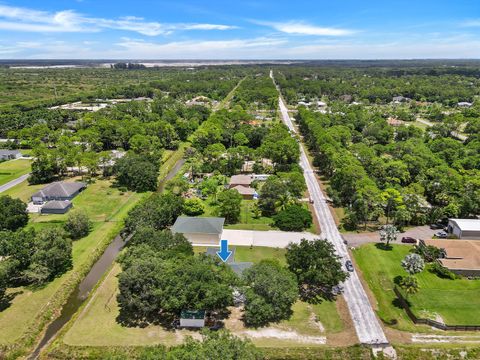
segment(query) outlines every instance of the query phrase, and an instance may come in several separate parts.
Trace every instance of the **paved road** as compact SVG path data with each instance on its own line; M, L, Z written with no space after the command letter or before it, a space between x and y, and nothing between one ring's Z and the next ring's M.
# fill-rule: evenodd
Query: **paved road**
M272 231L256 231L244 230L224 229L223 231L222 238L229 240L229 245L246 246L259 246L279 248L285 248L290 243L300 243L300 240L304 238L309 240L318 239L319 235L306 232L294 232Z
M373 310L366 293L356 272L353 272L345 282L344 287L344 294L359 341L364 344L388 344L388 341ZM309 162L302 144L300 144L301 155L300 158L300 164L303 169L307 187L311 197L314 201L313 206L322 231L322 237L332 242L339 256L341 256L343 262L349 259L349 255L340 233L338 230L333 217L330 211L324 195L321 190L312 168ZM288 114L288 111L281 97L278 104L283 120L292 133L297 133ZM274 81L272 71L270 75Z
M31 174L25 174L5 184L0 186L0 193L4 192L26 180L29 176Z

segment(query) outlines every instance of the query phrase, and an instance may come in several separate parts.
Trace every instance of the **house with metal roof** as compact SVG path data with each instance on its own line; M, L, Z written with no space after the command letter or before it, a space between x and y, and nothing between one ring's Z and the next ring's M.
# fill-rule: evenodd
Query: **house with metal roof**
M53 182L37 192L32 195L31 199L34 204L42 204L46 202L54 200L63 201L67 200L70 201L82 191L86 188L86 184L81 182Z
M218 245L223 231L223 227L225 220L224 218L216 217L193 217L179 216L170 230L174 233L182 233L192 244L199 245Z
M473 240L480 240L480 219L449 219L447 230L449 234L454 235L460 239Z

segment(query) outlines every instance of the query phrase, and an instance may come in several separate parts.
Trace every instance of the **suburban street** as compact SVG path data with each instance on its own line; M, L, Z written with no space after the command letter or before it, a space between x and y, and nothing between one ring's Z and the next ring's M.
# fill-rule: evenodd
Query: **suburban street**
M360 280L356 272L352 272L344 284L344 294L358 338L361 343L374 345L376 344L387 345L388 341L371 305ZM305 178L310 195L314 202L313 206L322 231L322 237L332 242L343 263L350 258L346 246L331 214L324 195L321 190L312 168L308 160L303 144L300 143L300 164L304 171ZM293 134L297 132L288 114L288 109L280 96L279 105L283 120ZM390 348L390 356L395 356L393 348ZM274 82L272 71L270 75Z
M31 174L25 174L5 184L0 186L0 193L4 192L26 180L29 176Z

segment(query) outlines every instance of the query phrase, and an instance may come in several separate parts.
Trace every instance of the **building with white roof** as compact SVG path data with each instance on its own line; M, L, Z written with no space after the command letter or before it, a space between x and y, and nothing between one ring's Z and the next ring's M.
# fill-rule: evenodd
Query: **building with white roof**
M454 235L460 239L473 240L480 240L480 219L449 219L448 226L448 233Z

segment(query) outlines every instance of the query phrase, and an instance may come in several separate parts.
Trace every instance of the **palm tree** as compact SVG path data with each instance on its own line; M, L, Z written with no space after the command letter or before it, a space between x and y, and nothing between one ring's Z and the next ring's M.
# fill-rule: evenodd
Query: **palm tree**
M407 300L409 295L412 295L418 292L419 288L418 282L415 276L410 275L402 279L400 283L401 288L404 290L407 295Z
M284 210L290 205L291 205L294 200L290 194L288 193L284 193L286 194L281 194L278 198L277 202L276 203L276 208L279 210Z

